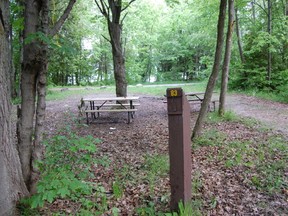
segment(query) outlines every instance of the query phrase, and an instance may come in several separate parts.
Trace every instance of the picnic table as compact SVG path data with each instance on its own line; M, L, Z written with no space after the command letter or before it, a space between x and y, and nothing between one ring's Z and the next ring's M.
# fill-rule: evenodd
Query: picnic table
M199 102L201 105L204 99L205 92L188 92L186 93L185 94L187 98L188 102L197 102L195 103ZM211 100L211 102L213 105L213 111L217 110L216 109L216 102L218 102L218 100ZM208 109L209 111L210 109L210 104ZM216 93L218 92L214 92L212 93Z
M86 115L87 123L88 125L89 123L89 113L91 117L91 119L99 118L100 117L100 113L107 112L112 113L127 112L128 116L127 122L128 124L130 123L132 118L134 118L134 115L137 110L135 107L141 105L138 103L134 103L139 100L139 97L131 96L132 97L127 96L129 97L92 97L82 98L81 101L82 106L84 106L84 111ZM97 118L96 116L97 113Z

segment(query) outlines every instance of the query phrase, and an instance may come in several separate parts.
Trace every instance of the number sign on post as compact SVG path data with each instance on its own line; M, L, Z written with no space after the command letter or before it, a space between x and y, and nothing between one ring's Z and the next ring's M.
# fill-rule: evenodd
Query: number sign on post
M191 141L190 118L190 107L184 92L181 88L168 88L166 93L167 97L168 122L169 132L169 146L170 168L171 201L170 203L170 207L172 211L177 210L179 201L181 201L185 204L191 201L191 171L192 167L191 156Z

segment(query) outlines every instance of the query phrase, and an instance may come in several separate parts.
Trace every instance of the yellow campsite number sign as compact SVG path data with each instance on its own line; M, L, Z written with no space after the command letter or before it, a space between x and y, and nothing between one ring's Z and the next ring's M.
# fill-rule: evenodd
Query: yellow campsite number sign
M178 91L175 89L174 89L170 91L170 95L173 97L177 97L178 95Z

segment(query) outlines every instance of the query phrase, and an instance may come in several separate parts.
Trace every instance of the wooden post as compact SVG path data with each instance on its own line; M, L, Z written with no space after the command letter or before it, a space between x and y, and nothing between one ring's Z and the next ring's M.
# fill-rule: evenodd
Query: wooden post
M190 107L184 92L181 88L168 88L166 93L167 97L168 122L169 132L169 146L170 168L171 201L170 203L170 207L172 211L178 210L178 204L181 200L184 204L191 201L191 172L192 168L191 155L191 141L190 118Z

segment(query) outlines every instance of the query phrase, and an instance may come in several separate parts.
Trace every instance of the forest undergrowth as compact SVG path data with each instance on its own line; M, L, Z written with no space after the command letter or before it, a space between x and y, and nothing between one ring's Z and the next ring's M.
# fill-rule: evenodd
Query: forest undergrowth
M167 111L162 97L140 95L140 101L141 105L136 113L136 117L130 125L126 123L126 115L122 114L104 115L97 121L89 125L85 125L85 118L80 118L80 123L77 111L78 97L65 99L64 101L50 101L47 106L46 131L46 149L45 160L39 163L42 173L38 186L38 194L23 202L22 209L22 215L192 215L222 215L243 214L258 215L262 214L275 215L283 215L288 214L288 172L287 168L288 158L288 151L287 142L280 133L276 133L255 120L238 116L232 112L227 112L224 118L217 117L216 113L209 113L202 135L192 145L192 200L188 207L180 206L181 212L177 213L169 213L170 190L169 181L168 135ZM199 108L191 105L191 128L195 121Z

